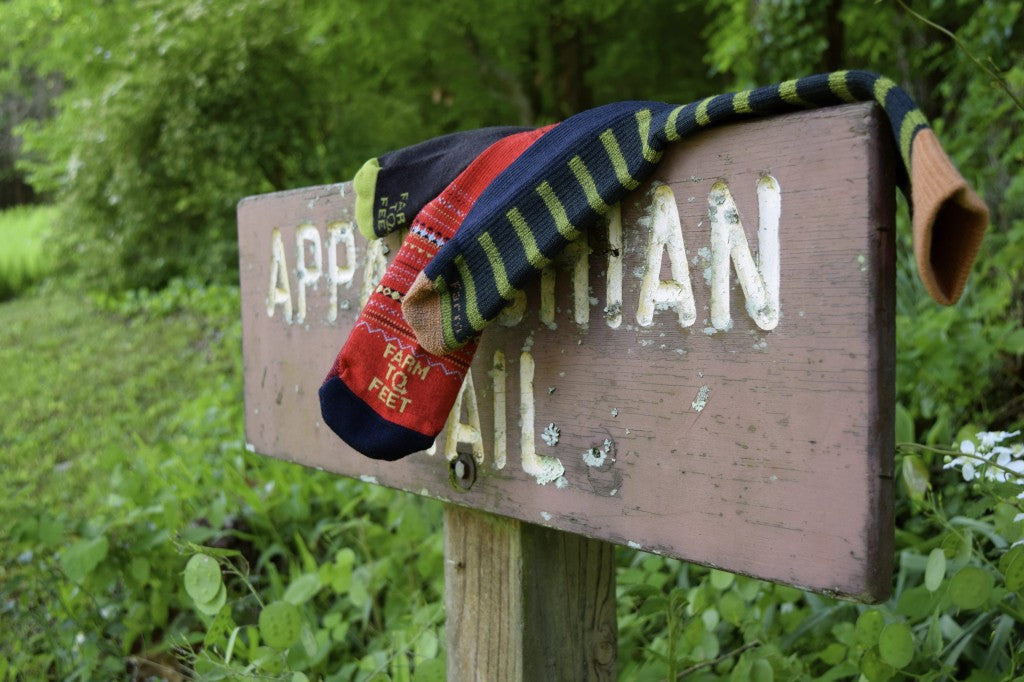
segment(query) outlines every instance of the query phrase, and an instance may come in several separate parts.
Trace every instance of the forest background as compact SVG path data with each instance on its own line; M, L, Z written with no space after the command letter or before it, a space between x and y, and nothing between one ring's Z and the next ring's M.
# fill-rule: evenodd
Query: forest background
M618 549L619 675L621 679L1024 680L1024 484L1020 430L1024 422L1024 3L1019 1L689 0L559 0L410 2L286 0L3 0L0 4L0 241L0 633L0 679L139 679L433 680L444 678L443 554L438 503L260 457L243 449L235 202L247 195L346 180L368 157L454 130L501 124L542 125L610 100L655 99L678 102L836 68L865 68L887 74L908 89L971 184L986 198L992 212L991 228L962 302L947 309L932 304L912 273L905 205L899 209L896 562L893 599L878 606L858 605L631 550ZM293 627L275 628L271 615L296 616Z

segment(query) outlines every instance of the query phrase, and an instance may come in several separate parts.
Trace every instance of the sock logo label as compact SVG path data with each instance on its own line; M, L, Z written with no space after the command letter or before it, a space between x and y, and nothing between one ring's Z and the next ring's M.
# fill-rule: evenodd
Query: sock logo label
M410 376L422 382L426 380L431 368L430 366L422 363L410 352L405 352L399 347L391 343L387 343L381 356L388 361L383 380L378 376L372 376L367 390L389 409L404 413L413 400L408 394L410 389L408 385Z
M377 230L378 234L382 234L391 232L406 224L407 220L405 211L408 204L409 196L409 192L402 192L393 204L388 196L379 196L379 206L377 212Z

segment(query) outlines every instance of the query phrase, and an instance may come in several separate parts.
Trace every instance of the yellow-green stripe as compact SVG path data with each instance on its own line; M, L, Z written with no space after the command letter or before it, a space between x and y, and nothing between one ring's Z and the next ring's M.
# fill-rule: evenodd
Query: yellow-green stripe
M711 120L707 113L707 109L709 104L713 98L709 97L700 102L697 108L695 118L698 125L703 126L708 125L711 121Z
M911 164L911 148L914 130L921 125L928 125L927 119L919 109L915 108L906 113L900 127L900 151L905 165L909 172Z
M467 319L474 331L481 331L487 324L483 318L479 311L474 281L463 256L459 254L454 261L464 287Z
M591 208L602 216L610 210L609 206L600 195L593 178L586 166L581 157L576 155L567 163L584 192Z
M752 113L752 110L749 103L750 90L744 90L734 94L732 105L735 112L743 114Z
M678 132L676 122L681 111L684 109L685 105L681 105L672 110L669 115L665 125L665 130L666 138L671 141L676 141L682 138Z
M494 280L499 293L503 299L508 300L512 299L516 291L509 283L506 270L500 254L489 233L484 231L477 239L477 240L488 259L494 276Z
M570 241L576 239L580 233L572 224L567 215L564 207L558 198L553 189L547 181L543 181L535 190L538 195L542 198L555 224L557 230L561 236Z
M874 88L874 96L876 101L884 107L887 93L896 86L895 82L886 77L880 77L875 81Z
M435 281L435 286L440 294L440 302L442 322L442 332L444 339L445 346L450 350L454 350L459 345L455 338L451 317L452 305L451 295L443 276L439 276Z
M797 90L797 86L798 80L793 79L782 82L779 86L780 97L786 102L792 104L807 107L811 106L799 97Z
M662 156L662 152L654 149L649 145L650 131L652 115L650 109L644 109L635 113L638 129L638 133L640 137L642 148L642 154L645 160L651 163L658 163Z
M535 238L525 219L517 208L514 207L507 212L506 216L512 224L531 266L538 270L546 266L550 261L539 250L536 243Z
M831 92L844 101L849 102L853 102L857 100L850 92L847 85L846 78L848 71L844 70L830 73L828 77L828 84Z
M632 190L639 186L639 182L632 177L629 172L628 166L614 133L611 129L606 129L599 137L611 161L618 180L622 186L628 190Z

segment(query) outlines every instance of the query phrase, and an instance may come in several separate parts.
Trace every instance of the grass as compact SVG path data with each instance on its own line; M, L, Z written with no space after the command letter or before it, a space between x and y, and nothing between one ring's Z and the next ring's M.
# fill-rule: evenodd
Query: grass
M49 295L28 295L0 305L0 449L0 489L7 503L53 498L54 503L85 509L103 486L93 485L97 456L107 452L131 453L141 446L173 438L175 426L173 418L188 387L197 385L211 376L233 377L238 349L223 343L223 332L209 327L209 321L196 314L181 313L161 319L127 318L100 309L66 292Z
M54 206L20 206L0 211L0 301L8 300L44 276L48 270L43 248L46 232L51 228L58 214L58 208Z
M353 634L334 644L335 656L371 667L391 646L391 626L416 634L439 631L442 574L439 504L246 452L243 446L240 330L237 287L198 288L179 283L161 292L102 299L81 296L54 283L0 304L0 548L0 679L144 679L167 670L184 675L190 650L202 649L208 620L195 610L183 589L182 572L194 542L233 552L247 577L232 584L229 607L240 624L255 624L259 608L249 581L267 602L280 598L289 578L331 562L343 547L357 559L352 578L367 595L358 605L343 592L327 610L341 614L337 601L344 598ZM400 576L393 559L403 551L419 556L424 570L404 566ZM369 594L401 594L387 613ZM435 646L430 659L442 663Z

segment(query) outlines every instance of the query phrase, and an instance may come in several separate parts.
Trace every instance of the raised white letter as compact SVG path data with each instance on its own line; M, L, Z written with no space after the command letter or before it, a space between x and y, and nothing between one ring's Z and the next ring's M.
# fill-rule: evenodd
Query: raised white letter
M267 311L268 317L273 317L277 304L283 305L285 323L292 324L292 303L286 258L280 231L277 227L272 230L272 258L269 287L267 299Z
M636 319L640 326L652 326L655 310L676 309L681 327L690 327L696 319L696 312L678 209L674 194L669 186L661 184L655 189L649 217L650 228L645 267L640 290ZM663 252L668 249L672 280L661 280Z
M308 222L299 226L296 231L296 274L298 290L298 311L296 322L300 324L304 322L306 315L306 289L311 286L316 290L322 271L322 254L320 233L315 226ZM306 250L305 246L308 242L311 246L311 250L314 255L312 267L306 261Z
M711 283L711 323L714 328L723 331L732 328L729 296L730 260L735 267L737 278L744 293L747 313L762 330L770 330L776 327L780 318L779 283L780 264L779 221L781 211L780 188L773 176L765 175L757 181L759 205L759 251L757 265L752 256L735 203L726 184L721 181L714 183L708 196L711 227L712 274Z

